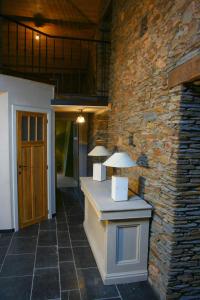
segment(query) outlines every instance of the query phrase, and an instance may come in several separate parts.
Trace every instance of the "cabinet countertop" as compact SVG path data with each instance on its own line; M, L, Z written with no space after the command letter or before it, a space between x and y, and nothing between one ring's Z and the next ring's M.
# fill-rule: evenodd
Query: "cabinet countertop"
M81 184L81 188L85 195L90 201L97 213L100 217L100 219L106 219L105 216L109 217L110 213L114 213L117 217L116 213L120 213L122 219L123 217L122 212L126 213L134 213L138 212L141 218L141 211L145 212L144 217L150 217L151 215L152 206L147 203L147 202L136 195L131 197L126 201L118 201L120 202L114 201L111 197L111 180L102 181L102 182L95 181L90 177L81 177L80 180ZM118 215L117 219L120 217Z

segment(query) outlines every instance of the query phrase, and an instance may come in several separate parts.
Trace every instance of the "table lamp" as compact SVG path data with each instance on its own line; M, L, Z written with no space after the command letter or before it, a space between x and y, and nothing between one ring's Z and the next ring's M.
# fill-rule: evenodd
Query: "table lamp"
M95 147L92 151L88 153L88 157L89 156L99 157L99 163L93 163L93 180L101 181L106 180L106 168L102 163L100 160L100 157L106 157L110 155L110 153L104 146L98 145L100 146L95 146Z
M111 196L114 201L124 201L128 200L128 177L116 176L112 176L111 191ZM137 166L136 162L131 159L129 155L125 152L116 152L106 160L102 165L107 166L115 168L127 168L135 166Z

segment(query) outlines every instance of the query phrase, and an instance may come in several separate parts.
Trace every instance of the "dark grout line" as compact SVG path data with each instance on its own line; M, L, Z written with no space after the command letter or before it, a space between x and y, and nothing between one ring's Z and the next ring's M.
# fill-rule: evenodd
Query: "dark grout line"
M8 247L4 258L2 262L0 270L0 274L1 274L1 270L2 271L5 260L9 252L11 245L14 235L14 232L11 237L10 242L8 245Z
M62 290L62 292L66 292L79 291L79 289L70 289L66 290Z
M72 240L72 242L82 242L87 240ZM90 247L89 244L87 245L82 246L83 247L88 247L89 248ZM73 248L79 248L79 246L73 246ZM80 247L81 247L81 246L80 246Z
M31 236L18 236L14 235L13 239L36 239L37 237L37 235Z
M37 252L38 243L39 237L40 228L40 224L39 223L38 232L36 244L35 256L33 270L32 281L30 295L30 300L32 299L33 286L34 282L35 268L36 264Z
M60 261L58 247L58 239L57 224L57 219L55 218L56 229L56 233L57 247L57 256L58 260L57 258L58 268L59 282L59 288L60 300L62 296L61 292L62 294L61 287L61 280L60 265Z
M7 256L17 256L15 255L21 256L26 255L35 254L36 250L35 252L28 252L24 253L26 252L18 253L8 253Z
M64 209L65 216L68 227L68 232L70 243L71 248L72 252L73 262L75 270L77 282L78 284L78 288L80 296L80 300L82 300L81 290L80 289L80 285L78 277L78 274L75 261L74 251L72 246L72 242L69 228L68 217L66 211L66 209L63 203L63 202L62 200L62 205ZM69 294L68 297L69 299Z
M56 247L57 248L58 247L57 244L52 244L54 245L45 245L47 246L42 245L38 245L37 248L41 248L52 247Z
M98 271L98 267L77 267L77 270L82 270L93 269L97 269Z
M44 232L49 231L56 231L56 229L42 229L39 231L43 232L41 231L46 231Z
M28 277L32 277L32 275L13 275L9 276L0 276L0 279L5 278L21 278Z
M23 237L25 236L16 236L12 239L37 239L37 236Z
M96 298L93 300L108 300L117 299L115 298L123 299L119 297L121 296L115 296L117 297L105 298ZM144 300L145 300L145 299L144 298Z
M58 267L37 267L39 268L35 268L35 270L43 270L48 269L46 270L51 269L58 269Z
M116 283L115 286L119 295L119 298L122 300L123 300L123 299L118 288L118 287Z
M74 260L62 260L64 261L60 261L60 264L68 262L74 262Z

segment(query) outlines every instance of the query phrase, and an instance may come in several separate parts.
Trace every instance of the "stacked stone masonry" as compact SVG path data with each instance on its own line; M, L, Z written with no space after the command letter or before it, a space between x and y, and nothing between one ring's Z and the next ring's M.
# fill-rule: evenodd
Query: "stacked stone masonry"
M109 97L112 104L112 111L109 115L108 126L108 145L111 150L117 145L120 150L127 151L138 163L139 167L123 170L129 177L130 187L153 205L154 211L150 231L149 262L149 280L159 295L161 299L200 299L200 234L199 230L200 192L199 186L200 182L200 145L200 108L199 89L188 86L178 86L172 89L168 89L168 74L172 69L198 53L200 44L199 31L200 4L198 0L191 1L185 0L134 0L114 0L113 4L112 39L110 81L110 92ZM129 136L133 137L133 145L129 145ZM141 28L144 24L146 18L145 28Z
M88 135L88 152L92 150L96 145L101 144L105 146L107 145L108 131L108 112L105 111L105 112L89 114L88 117L89 130ZM98 161L97 158L92 157L88 157L88 175L92 175L92 163Z
M183 295L190 295L192 299L200 299L200 86L189 84L183 88L180 107L181 120L179 127L179 144L177 166L177 173L176 182L177 192L176 201L174 209L174 233L170 269L172 272L169 281L169 292L175 296L180 297Z

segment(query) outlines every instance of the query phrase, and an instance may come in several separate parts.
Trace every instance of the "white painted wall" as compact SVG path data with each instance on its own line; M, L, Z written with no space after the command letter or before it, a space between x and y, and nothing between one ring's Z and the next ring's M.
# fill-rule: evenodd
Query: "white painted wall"
M54 87L51 85L40 83L29 80L14 77L5 75L0 75L0 91L5 91L8 93L1 94L0 103L0 138L2 134L6 140L5 143L4 154L1 158L0 162L5 160L3 173L0 172L0 194L1 192L1 182L4 183L2 174L7 174L7 183L9 187L9 193L6 191L6 197L0 197L0 229L9 229L14 228L14 225L12 211L12 199L13 195L10 194L11 187L13 183L13 179L11 175L13 168L12 164L9 164L9 157L12 158L13 150L13 135L11 123L12 123L12 110L16 105L20 110L20 105L24 111L24 107L31 110L34 109L37 111L42 109L50 111L50 130L49 141L51 145L51 149L49 154L50 160L49 167L49 171L51 183L50 191L51 197L51 212L55 213L55 154L54 144L55 146L54 121L54 113L51 109L50 105L51 101L54 97ZM0 152L2 147L4 146L0 145ZM3 132L4 128L8 131ZM6 215L3 219L2 215ZM7 103L6 100L6 94L7 96ZM10 159L11 163L13 159ZM7 212L7 215L3 212ZM0 168L2 170L1 165Z
M11 194L10 179L9 156L9 126L8 117L9 113L8 98L8 92L0 92L0 229L5 229L12 228L12 224L11 203Z

